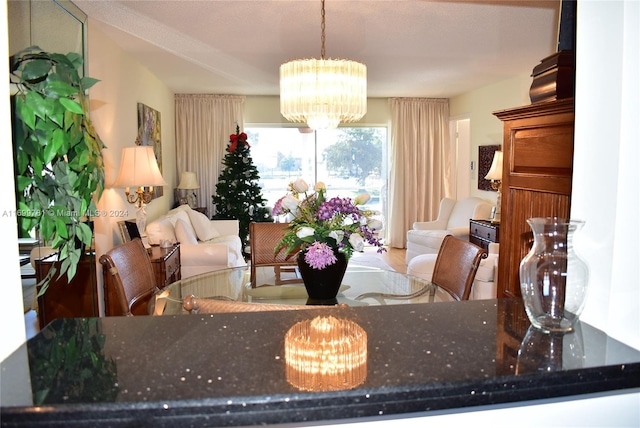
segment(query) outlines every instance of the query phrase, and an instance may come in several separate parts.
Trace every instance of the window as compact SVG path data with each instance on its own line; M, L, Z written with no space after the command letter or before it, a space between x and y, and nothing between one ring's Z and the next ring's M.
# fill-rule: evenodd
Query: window
M267 205L272 207L277 200L285 194L288 184L298 178L302 178L311 185L321 180L327 185L327 196L353 197L365 192L372 196L366 208L378 212L378 218L384 219L386 210L387 170L387 127L343 127L331 130L307 131L298 128L256 127L245 127L251 149L253 161L260 173L260 183L264 198L268 201Z

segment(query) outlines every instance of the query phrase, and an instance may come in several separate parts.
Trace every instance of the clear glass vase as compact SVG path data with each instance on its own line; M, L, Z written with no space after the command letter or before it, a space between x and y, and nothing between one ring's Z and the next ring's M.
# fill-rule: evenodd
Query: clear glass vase
M573 248L573 234L584 226L584 221L553 217L547 218L531 218L527 220L533 232L534 242L530 252L522 260L520 266L520 276L521 292L526 312L533 326L546 332L564 332L571 331L584 306L588 282L588 268L585 262L577 256Z

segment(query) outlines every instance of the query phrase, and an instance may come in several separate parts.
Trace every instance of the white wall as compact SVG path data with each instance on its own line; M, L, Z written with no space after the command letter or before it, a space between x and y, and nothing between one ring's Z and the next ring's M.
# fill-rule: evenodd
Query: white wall
M15 197L13 185L8 185L14 182L13 157L12 145L5 142L11 141L11 122L9 84L0 85L0 129L5 143L0 145L0 182L6 183L0 187L0 234L4 239L4 250L0 265L4 277L2 299L0 299L0 312L2 316L2 339L0 343L0 361L4 359L26 339L22 299L22 290L20 278L20 268L15 257L18 253L16 217L12 214L15 210ZM0 2L0 55L2 59L0 67L0 81L9 82L9 56L7 30L7 2Z
M585 1L578 4L576 96L576 122L571 217L587 220L584 229L576 237L576 249L585 257L590 269L589 295L582 319L606 332L611 336L640 349L640 235L638 223L640 212L639 144L640 140L639 62L640 58L640 1Z
M471 179L468 183L468 189L457 191L487 200L495 205L497 196L496 192L478 190L477 170L478 160L478 147L489 145L503 145L503 123L491 112L530 104L529 91L532 81L528 73L519 76L474 90L450 99L450 114L451 118L462 117L470 119L470 152L465 154L468 160L466 164L459 164L460 168L469 168L469 162L473 161L476 168L471 174ZM466 183L458 183L459 188L463 187Z
M285 127L295 127L301 125L288 122L280 113L279 96L247 96L244 105L244 119L245 123L253 125L272 125L276 124ZM387 98L369 98L367 104L367 114L359 121L352 126L363 126L388 125L391 117L389 102Z
M162 155L162 176L169 185L164 187L164 196L154 199L146 208L148 222L167 212L174 202L174 189L177 184L175 151L175 111L174 94L160 80L121 49L101 31L96 22L89 20L89 44L88 75L100 80L90 91L91 109L91 118L97 131L107 147L103 152L105 167L105 191L97 206L98 211L107 215L95 219L95 238L96 254L99 256L121 242L117 222L126 219L133 219L137 216L135 206L128 203L123 189L110 188L118 172L122 148L134 145L138 134L137 103L142 103L160 112L161 120ZM97 261L99 302L103 303L102 268Z

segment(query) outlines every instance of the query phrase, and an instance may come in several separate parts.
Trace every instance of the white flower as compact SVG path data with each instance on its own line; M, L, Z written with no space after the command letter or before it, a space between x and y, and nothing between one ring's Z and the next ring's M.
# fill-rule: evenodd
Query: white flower
M357 195L354 201L354 205L363 205L367 203L370 199L371 198L369 194L367 193L364 193Z
M326 190L326 186L325 183L320 181L315 184L314 189L316 192L320 192L322 190Z
M315 231L313 228L309 227L302 227L296 232L296 236L300 239L314 235Z
M354 233L349 236L349 242L352 247L355 251L362 252L364 249L364 240L362 236L356 233Z
M281 205L285 211L288 211L294 214L297 212L300 202L298 199L291 195L286 195L282 200Z
M341 225L347 227L355 223L352 217L348 216L343 219Z
M343 240L344 236L344 231L340 230L334 230L329 233L329 237L330 237L335 239L337 243L339 243Z
M302 193L306 192L309 188L308 184L301 178L296 179L291 185L293 190L298 193Z
M383 226L383 224L380 220L376 219L370 219L368 223L368 226L372 231L381 230Z

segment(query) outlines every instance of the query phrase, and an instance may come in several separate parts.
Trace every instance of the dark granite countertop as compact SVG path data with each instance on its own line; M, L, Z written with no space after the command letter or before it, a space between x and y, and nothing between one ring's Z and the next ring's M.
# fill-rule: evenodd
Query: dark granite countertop
M297 311L125 318L124 317L56 320L1 363L2 426L236 426L339 419L453 409L606 392L623 392L640 387L640 352L614 340L586 323L579 323L575 332L561 336L550 336L531 329L520 304L512 299L447 303L331 308ZM366 377L359 385L347 390L308 392L295 387L289 382L285 354L285 334L296 323L322 315L355 322L367 333Z

